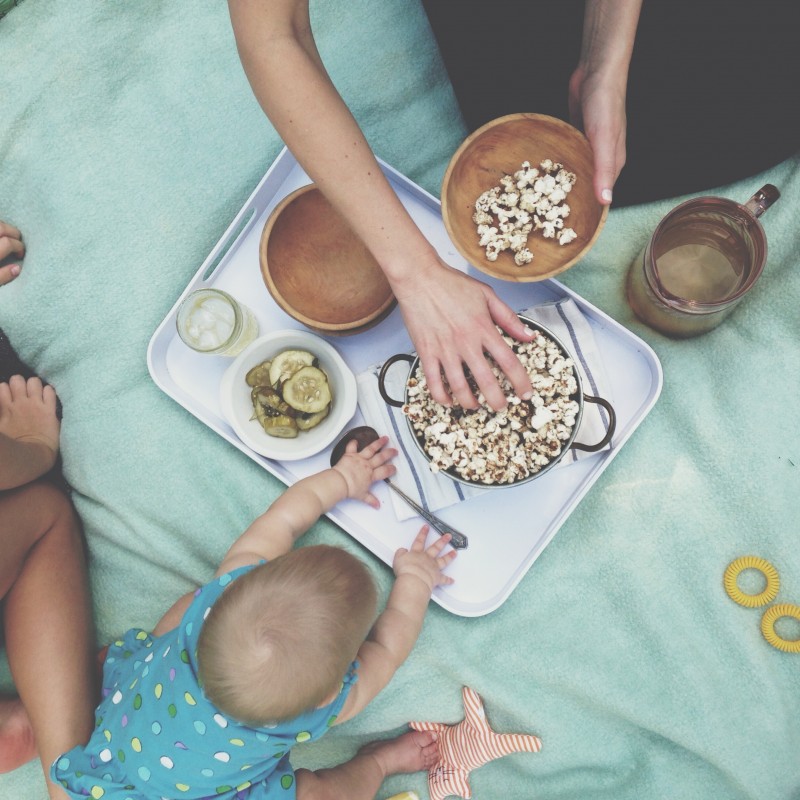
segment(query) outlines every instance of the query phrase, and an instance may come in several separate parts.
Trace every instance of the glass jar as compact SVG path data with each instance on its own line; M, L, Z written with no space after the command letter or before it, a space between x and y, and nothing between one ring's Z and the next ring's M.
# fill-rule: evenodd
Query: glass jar
M177 330L181 339L187 346L200 353L230 356L234 356L238 354L257 337L259 330L258 323L251 309L240 303L227 293L218 289L204 288L192 292L183 301L178 310L176 321Z

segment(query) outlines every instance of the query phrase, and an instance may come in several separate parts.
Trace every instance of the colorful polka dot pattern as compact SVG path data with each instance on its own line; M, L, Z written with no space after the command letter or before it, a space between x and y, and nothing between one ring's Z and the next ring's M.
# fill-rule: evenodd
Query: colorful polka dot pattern
M321 737L336 718L356 677L354 663L345 679L341 693L332 704L278 725L255 730L221 714L206 698L198 682L195 655L200 628L213 603L232 580L252 568L247 567L223 576L199 590L178 628L158 638L140 630L132 630L109 648L104 667L103 700L97 712L96 729L87 747L73 749L55 761L50 775L75 796L110 800L140 800L151 797L216 797L226 800L244 800L249 797L270 798L294 798L294 776L287 756L293 744Z

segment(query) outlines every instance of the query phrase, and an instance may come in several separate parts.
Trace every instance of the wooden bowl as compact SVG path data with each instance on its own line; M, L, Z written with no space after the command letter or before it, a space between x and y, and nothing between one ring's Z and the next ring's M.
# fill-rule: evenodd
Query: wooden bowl
M311 329L329 335L350 335L367 330L385 318L397 303L381 269L367 248L330 204L315 185L311 184L297 190L282 200L267 220L260 241L260 263L262 275L268 290L278 305L289 315Z
M493 277L509 281L539 281L559 274L580 260L592 246L599 235L608 214L608 208L595 199L593 187L593 155L587 139L577 129L558 119L542 115L518 113L496 119L481 127L466 139L452 157L444 176L441 194L443 220L451 240L464 258L479 270ZM530 232L527 246L535 256L530 263L521 267L516 265L512 250L502 251L494 262L488 260L484 248L480 246L477 227L472 218L476 201L482 193L497 185L503 176L519 170L524 160L536 168L545 158L561 164L578 177L566 200L571 210L563 225L573 228L578 238L563 246L554 239L545 239L540 232Z

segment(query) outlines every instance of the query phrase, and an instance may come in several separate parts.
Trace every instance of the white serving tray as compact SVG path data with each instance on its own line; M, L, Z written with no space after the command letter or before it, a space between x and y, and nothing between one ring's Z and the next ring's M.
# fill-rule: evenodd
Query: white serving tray
M468 265L453 247L442 222L439 201L383 162L381 168L418 226L446 261L491 285L503 300L516 309L569 296L575 300L591 324L610 384L609 394L617 415L617 426L611 449L551 471L528 484L496 490L442 510L437 514L469 537L469 548L461 551L449 570L455 584L435 590L433 599L450 612L463 616L481 616L498 609L656 402L662 387L662 370L657 357L648 344L556 280L514 284L488 278ZM161 389L199 419L287 485L328 466L331 448L305 460L283 463L261 457L239 440L221 412L218 396L220 380L230 361L227 357L198 354L186 347L177 336L175 322L178 305L190 291L205 286L219 287L245 302L256 313L261 331L303 327L278 308L265 287L259 267L259 244L262 229L271 211L284 196L311 181L289 151L283 150L153 335L148 348L148 365L152 378ZM348 499L330 512L329 517L388 565L398 547L408 545L420 527L420 519L397 522L385 485L373 487L382 505L378 511ZM396 353L413 351L398 308L373 329L354 336L329 339L356 374ZM350 426L365 424L359 410Z

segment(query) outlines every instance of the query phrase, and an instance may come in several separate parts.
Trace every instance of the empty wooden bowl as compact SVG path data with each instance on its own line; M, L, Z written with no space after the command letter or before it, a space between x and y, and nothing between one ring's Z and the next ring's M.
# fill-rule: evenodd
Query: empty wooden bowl
M386 278L373 256L315 185L311 184L297 190L282 200L267 220L260 240L260 263L262 275L268 290L276 302L287 314L313 330L330 335L351 335L371 328L390 313L396 302Z
M594 161L590 145L582 133L562 120L543 115L519 113L499 118L486 124L468 137L454 154L444 175L441 194L443 220L452 242L467 261L488 275L508 281L536 281L552 277L564 271L581 259L599 237L609 209L596 200L593 188ZM532 231L528 238L528 247L535 257L528 265L516 266L512 250L502 251L494 262L488 260L484 247L480 246L476 223L472 220L476 201L482 193L498 185L503 176L518 171L525 160L536 168L545 159L562 163L565 169L575 174L577 179L566 200L570 209L563 226L573 228L578 237L569 244L560 245L556 239L545 239L540 232Z

